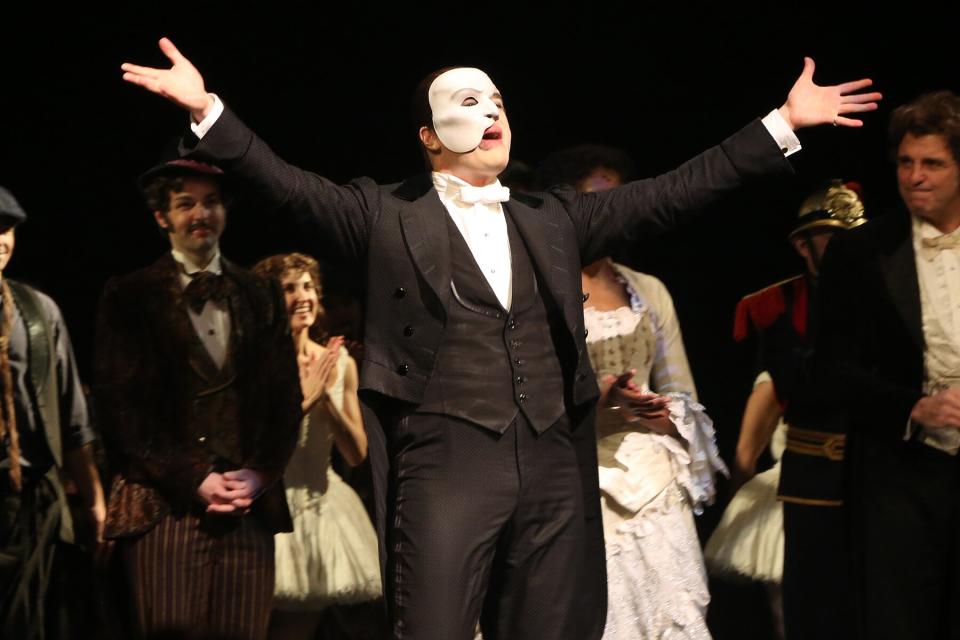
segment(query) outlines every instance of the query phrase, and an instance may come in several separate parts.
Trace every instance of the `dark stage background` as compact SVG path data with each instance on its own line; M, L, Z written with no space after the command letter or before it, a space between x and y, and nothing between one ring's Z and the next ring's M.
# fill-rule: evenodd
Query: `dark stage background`
M447 65L473 65L487 70L504 95L514 135L513 158L535 165L551 151L583 142L598 142L626 148L646 176L664 171L782 103L807 54L815 58L821 85L869 75L886 97L879 113L867 115L863 130L820 129L800 132L804 150L793 158L797 177L736 194L670 237L653 239L621 260L663 278L674 295L701 398L715 420L724 458L731 461L742 406L751 383L750 358L736 349L730 338L734 305L742 295L797 272L801 266L784 239L804 192L822 179L837 176L862 182L871 215L897 203L891 164L886 160L885 125L890 109L924 91L940 88L960 89L954 24L933 5L915 4L917 15L878 12L867 5L691 3L466 4L462 6L395 3L390 5L232 2L141 2L115 6L35 4L31 9L4 7L0 43L0 182L14 192L31 217L18 231L16 254L8 272L51 293L64 309L84 375L88 375L96 301L106 278L148 264L167 248L133 186L136 176L156 161L162 147L186 125L187 116L168 103L121 81L120 62L165 65L155 41L165 34L200 68L209 86L286 159L339 181L366 174L381 182L396 181L422 169L406 108L413 85L428 71ZM244 265L279 250L312 249L286 227L281 213L240 207L234 208L223 243L224 253ZM764 610L759 591L716 585L711 620L717 637L763 637ZM719 516L723 500L698 520L707 535Z

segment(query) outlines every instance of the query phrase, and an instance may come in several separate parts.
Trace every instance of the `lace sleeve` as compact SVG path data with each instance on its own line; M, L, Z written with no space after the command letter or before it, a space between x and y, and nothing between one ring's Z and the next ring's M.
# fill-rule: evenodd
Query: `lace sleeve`
M715 474L720 473L729 478L729 472L719 454L712 421L705 411L703 406L683 393L672 392L665 395L672 399L669 405L670 417L685 445L685 456L673 455L678 482L686 490L696 515L702 513L704 507L713 503L716 491Z

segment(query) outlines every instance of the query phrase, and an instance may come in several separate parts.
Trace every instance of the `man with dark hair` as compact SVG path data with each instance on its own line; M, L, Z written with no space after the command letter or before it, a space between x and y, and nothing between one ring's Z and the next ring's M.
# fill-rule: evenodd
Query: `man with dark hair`
M221 193L222 170L187 158L162 163L143 174L140 183L157 223L170 241L171 251L148 268L108 281L100 301L95 359L95 386L103 429L117 474L110 491L105 536L117 540L130 585L138 636L149 638L166 633L197 633L204 637L259 639L265 637L274 587L273 533L292 530L280 476L296 442L301 416L301 395L293 343L279 286L235 266L220 255L219 240L227 219Z
M822 312L816 355L820 379L829 379L829 396L844 412L835 414L849 429L847 452L851 464L853 549L860 549L855 588L862 596L858 619L863 638L959 638L960 624L956 613L960 605L960 480L956 455L960 449L960 157L960 98L946 91L924 95L892 112L889 141L896 161L898 189L906 210L890 213L834 239L825 255L821 278Z
M842 115L871 110L879 94L858 94L870 81L821 88L813 84L811 59L783 107L670 174L601 193L580 195L566 188L534 195L512 194L496 180L509 161L511 130L500 92L487 75L476 68L452 68L433 73L421 82L414 99L417 134L432 172L385 188L364 177L343 187L283 162L204 86L203 78L166 38L159 43L174 67L159 70L125 63L125 79L167 97L191 113L194 131L182 144L223 165L278 205L288 205L326 256L351 262L368 275L365 347L360 388L374 474L385 591L394 638L471 639L479 617L485 638L599 638L605 617L604 551L600 524L593 412L598 390L586 355L579 268L646 233L666 230L680 216L755 178L791 170L781 149L796 146L792 128L822 123L861 124Z
M6 277L5 271L14 250L16 226L26 219L26 214L10 192L0 186L0 376L0 443L0 637L29 640L68 637L70 632L56 609L57 602L70 594L54 593L58 543L73 543L74 529L60 477L61 470L75 483L91 519L95 544L102 542L105 511L103 493L92 450L93 434L68 332L59 308L49 297L31 287Z

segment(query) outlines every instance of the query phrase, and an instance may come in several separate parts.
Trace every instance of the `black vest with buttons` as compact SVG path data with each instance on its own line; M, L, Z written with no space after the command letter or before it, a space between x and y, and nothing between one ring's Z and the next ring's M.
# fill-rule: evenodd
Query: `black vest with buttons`
M455 223L446 215L451 245L451 295L443 341L419 411L453 416L502 433L521 410L537 433L546 430L565 413L563 374L556 345L566 331L559 311L538 284L538 279L526 248L510 217L506 216L511 253L513 285L511 311L504 309L484 276Z
M233 350L229 349L223 366L218 369L198 336L192 332L189 348L190 369L185 382L192 400L188 407L185 428L192 439L206 449L215 463L216 470L221 471L238 468L244 457L240 433L241 425L241 404L236 382L237 375Z

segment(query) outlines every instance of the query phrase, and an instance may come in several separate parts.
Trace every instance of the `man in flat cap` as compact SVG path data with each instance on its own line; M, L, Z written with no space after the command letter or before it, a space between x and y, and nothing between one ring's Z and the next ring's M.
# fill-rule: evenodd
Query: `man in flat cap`
M15 229L27 216L11 193L0 186L0 376L0 557L0 637L28 640L69 636L56 606L58 599L53 587L59 544L73 542L73 524L60 480L61 470L75 483L91 519L97 542L101 542L105 511L103 493L92 452L93 434L68 332L59 308L48 296L27 285L8 278L5 273L15 247Z
M272 602L274 561L273 534L292 528L280 478L298 437L302 399L292 337L279 287L236 266L221 256L218 242L226 222L222 172L214 166L185 159L160 164L143 174L139 184L159 227L170 241L171 251L150 266L107 282L99 307L95 361L95 390L102 413L103 431L117 475L110 490L105 536L116 541L129 581L138 636L148 638L167 633L197 633L202 637L257 639L265 636Z

